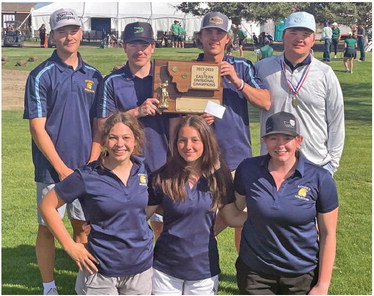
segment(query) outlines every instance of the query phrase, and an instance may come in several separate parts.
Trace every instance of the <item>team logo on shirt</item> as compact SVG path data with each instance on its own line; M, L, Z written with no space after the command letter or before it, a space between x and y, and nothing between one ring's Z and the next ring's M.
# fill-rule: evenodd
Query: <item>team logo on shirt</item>
M138 174L139 178L139 185L143 186L147 186L147 175L145 174Z
M301 199L307 201L311 200L307 197L308 192L311 190L309 187L301 185L298 185L298 189L299 188L298 192L295 196L296 198Z
M92 89L94 82L95 81L89 80L85 80L86 84L85 90L89 92L94 92L94 90Z

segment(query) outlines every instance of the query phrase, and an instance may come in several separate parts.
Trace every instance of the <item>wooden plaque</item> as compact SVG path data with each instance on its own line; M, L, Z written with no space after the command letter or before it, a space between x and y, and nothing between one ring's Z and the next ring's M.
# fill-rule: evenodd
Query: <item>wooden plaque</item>
M164 60L154 59L153 92L153 97L157 98L160 102L159 107L163 112L170 113L204 113L208 101L212 101L222 105L222 97L223 93L222 80L220 73L220 65L216 63L212 63L195 61L184 61Z

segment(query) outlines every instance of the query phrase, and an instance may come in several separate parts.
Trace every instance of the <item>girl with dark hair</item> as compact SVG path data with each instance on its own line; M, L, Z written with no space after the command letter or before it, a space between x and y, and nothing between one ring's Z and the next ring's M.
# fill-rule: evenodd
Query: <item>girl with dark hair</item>
M148 217L156 210L163 215L164 225L163 231L156 243L154 254L154 273L152 294L174 295L179 294L217 294L219 267L217 243L214 234L214 225L217 209L220 209L229 226L241 226L246 219L247 214L236 209L231 174L229 169L221 157L214 133L204 119L196 115L187 117L177 128L172 148L172 155L166 164L151 175L149 189L149 206L147 212Z
M151 294L152 270L152 256L153 252L152 233L146 221L146 209L148 200L147 185L147 174L141 157L143 138L143 131L138 121L131 114L118 112L110 116L105 123L102 139L103 150L99 159L80 168L56 185L46 196L39 205L41 213L52 233L59 241L64 249L77 264L80 270L76 281L76 293L81 294L140 294L147 295ZM73 241L61 220L56 209L66 203L71 202L77 198L80 200L85 216L91 227L87 246Z

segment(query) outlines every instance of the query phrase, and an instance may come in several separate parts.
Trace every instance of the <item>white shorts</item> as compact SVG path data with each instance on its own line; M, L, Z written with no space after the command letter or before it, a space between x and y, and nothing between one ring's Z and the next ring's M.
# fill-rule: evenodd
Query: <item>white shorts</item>
M152 292L153 295L218 295L218 275L205 279L193 281L188 281L176 278L162 272L156 269L153 269L153 273Z

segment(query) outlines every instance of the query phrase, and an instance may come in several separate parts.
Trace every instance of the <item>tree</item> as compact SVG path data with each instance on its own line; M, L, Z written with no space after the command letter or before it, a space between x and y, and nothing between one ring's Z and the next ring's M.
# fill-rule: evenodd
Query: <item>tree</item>
M261 23L271 19L276 22L281 19L287 17L290 13L298 11L306 11L314 15L317 23L323 23L324 21L335 22L349 26L356 23L360 22L364 23L367 28L372 26L372 2L204 2L182 2L177 8L186 13L191 13L195 15L203 15L210 11L218 11L223 13L229 17L234 24L240 24L241 20L260 22Z

